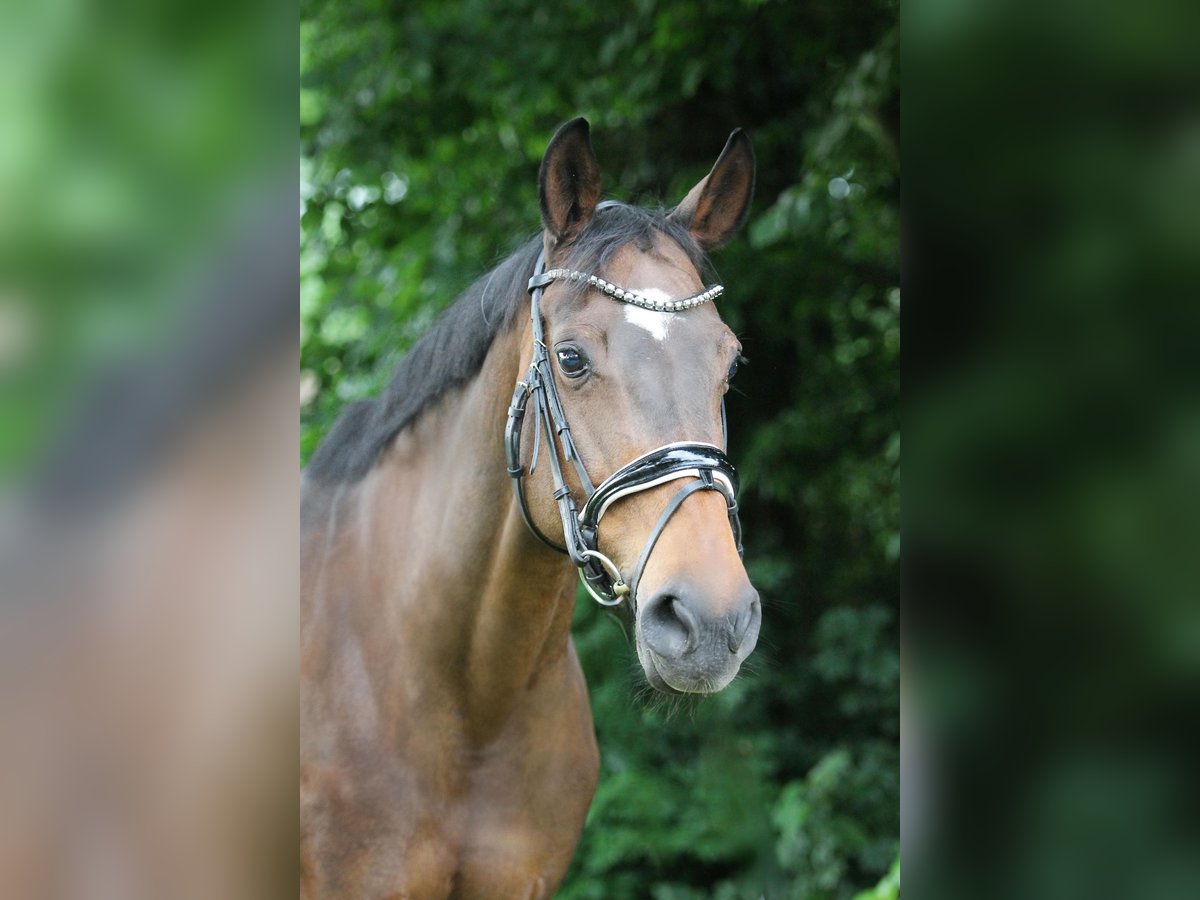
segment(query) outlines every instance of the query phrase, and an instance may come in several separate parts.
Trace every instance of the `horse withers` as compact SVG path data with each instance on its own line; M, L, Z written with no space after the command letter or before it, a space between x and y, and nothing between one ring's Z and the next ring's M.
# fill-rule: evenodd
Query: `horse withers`
M702 284L706 252L727 242L744 222L753 189L754 161L748 137L735 131L709 174L669 213L601 200L601 180L585 119L575 119L555 133L538 176L543 232L475 283L409 352L383 396L348 407L314 456L304 478L302 506L301 894L307 898L543 898L555 892L578 842L598 776L598 753L584 679L569 634L578 576L595 599L627 613L648 683L666 693L711 693L728 685L756 643L762 608L742 564L734 468L724 454L724 396L741 347L714 307L722 288Z

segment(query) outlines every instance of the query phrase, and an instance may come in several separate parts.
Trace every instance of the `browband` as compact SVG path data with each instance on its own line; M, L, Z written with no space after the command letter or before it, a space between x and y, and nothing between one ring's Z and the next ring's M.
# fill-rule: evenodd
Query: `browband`
M635 291L622 288L597 276L570 269L555 268L529 279L529 289L544 287L556 280L568 280L587 284L620 301L659 312L675 312L693 308L707 302L714 300L724 292L723 285L715 285L700 293L684 299L663 301L653 300Z

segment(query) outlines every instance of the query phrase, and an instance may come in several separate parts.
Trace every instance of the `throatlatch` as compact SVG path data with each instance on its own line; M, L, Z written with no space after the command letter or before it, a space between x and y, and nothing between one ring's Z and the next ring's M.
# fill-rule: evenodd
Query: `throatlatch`
M738 475L722 448L703 442L673 442L638 456L594 487L575 447L554 380L540 312L540 298L545 287L557 279L583 282L620 301L663 311L682 311L710 301L724 290L717 285L693 297L670 301L652 301L592 275L566 269L545 270L544 254L540 254L529 285L533 336L533 361L524 379L518 382L509 408L505 434L507 465L521 513L531 532L549 546L568 555L579 571L582 584L599 604L615 608L628 596L635 603L638 584L654 547L671 517L688 497L701 490L718 490L726 500L729 519L739 557L743 551L737 502ZM620 499L684 477L693 479L675 494L659 516L627 583L618 566L598 549L598 529L605 512ZM524 476L532 473L538 464L542 434L545 438L563 532L563 543L556 542L539 530L529 511L524 490ZM527 474L521 462L520 442L524 418L531 402L534 418L534 449ZM581 512L563 475L560 455L574 466L586 496ZM722 403L722 429L726 418Z

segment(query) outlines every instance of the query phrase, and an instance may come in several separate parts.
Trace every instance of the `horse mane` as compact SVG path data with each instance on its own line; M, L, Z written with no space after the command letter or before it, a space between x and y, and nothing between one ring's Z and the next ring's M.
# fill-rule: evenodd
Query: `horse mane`
M478 373L495 338L513 326L521 312L527 309L527 285L543 243L540 232L472 285L438 319L398 365L385 391L379 397L350 403L315 452L306 473L311 480L323 483L358 481L370 471L394 437L448 391L472 380ZM623 204L608 204L598 210L572 246L563 266L600 273L609 259L622 247L632 242L642 251L651 251L660 233L674 240L702 274L711 270L705 256L686 229L668 218L663 210L648 210ZM586 286L574 285L581 292Z

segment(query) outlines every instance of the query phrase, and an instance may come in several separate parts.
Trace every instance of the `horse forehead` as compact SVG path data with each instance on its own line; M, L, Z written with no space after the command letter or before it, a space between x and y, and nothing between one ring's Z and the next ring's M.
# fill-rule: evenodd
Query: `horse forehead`
M691 296L703 289L699 274L683 250L670 240L660 239L650 251L643 251L628 244L616 254L610 265L611 275L609 279L633 290L641 288L657 290L675 297Z

